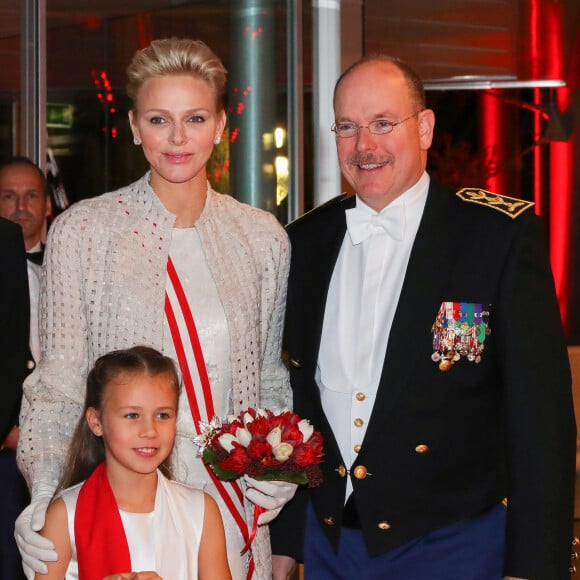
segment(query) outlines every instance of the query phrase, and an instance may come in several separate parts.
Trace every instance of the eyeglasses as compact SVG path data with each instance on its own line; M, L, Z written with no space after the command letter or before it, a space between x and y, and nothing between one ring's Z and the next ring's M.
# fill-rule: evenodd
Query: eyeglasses
M371 134L379 135L383 135L391 133L395 127L418 115L423 110L420 110L405 118L397 122L393 122L383 119L378 119L365 126L350 122L338 123L334 123L330 129L335 133L336 137L347 138L357 135L362 128L368 128Z

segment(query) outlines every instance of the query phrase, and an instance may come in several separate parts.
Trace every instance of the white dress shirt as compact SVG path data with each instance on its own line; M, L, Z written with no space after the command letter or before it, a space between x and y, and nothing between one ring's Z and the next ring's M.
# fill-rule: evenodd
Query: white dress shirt
M358 213L357 222L366 218L359 213L368 214L367 233L362 235L346 232L330 283L324 317L316 379L320 391L323 408L337 441L345 466L352 465L362 444L373 407L382 371L390 331L404 279L410 254L424 209L429 185L429 175L425 172L416 184L377 214L357 196L355 209L347 211L347 221L350 229L352 220L348 212ZM388 213L393 217L388 225L389 233L377 223ZM346 501L352 490L350 476L347 480Z
M35 363L39 363L41 356L41 352L39 336L39 305L40 287L41 265L35 263L27 259L27 267L30 303L30 323L29 346ZM33 252L41 251L41 244L40 242L28 251Z

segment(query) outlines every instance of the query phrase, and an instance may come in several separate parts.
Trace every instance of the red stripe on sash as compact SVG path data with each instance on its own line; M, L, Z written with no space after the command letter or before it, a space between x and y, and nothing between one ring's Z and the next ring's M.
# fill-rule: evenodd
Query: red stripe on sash
M168 258L167 268L169 277L178 302L179 308L185 322L187 330L187 337L190 341L194 355L201 384L207 416L202 418L195 392L192 375L188 363L183 341L174 311L167 293L165 300L165 312L183 378L185 388L196 432L200 433L200 420L209 421L215 414L212 394L204 358L196 327L188 301L171 258ZM245 514L238 509L225 487L227 484L243 506L244 497L240 487L237 482L223 482L216 477L210 467L206 465L206 469L211 479L239 528L244 541L248 543L249 535L248 526L245 518ZM247 579L251 578L255 568L253 558L250 559Z
M182 286L174 266L170 258L168 260L168 269L169 275L186 323L189 337L191 341L204 396L204 400L206 407L209 420L215 415L213 400L205 363L202 350L193 316Z
M74 525L74 532L78 564L79 578L83 580L101 580L105 577L114 574L127 573L132 570L129 548L117 503L106 473L106 465L104 461L94 471L80 489L75 510Z
M183 345L180 336L175 315L168 296L166 294L165 305L165 312L172 335L174 346L180 367L190 407L196 430L199 434L198 424L201 419L199 408L194 394L193 383Z

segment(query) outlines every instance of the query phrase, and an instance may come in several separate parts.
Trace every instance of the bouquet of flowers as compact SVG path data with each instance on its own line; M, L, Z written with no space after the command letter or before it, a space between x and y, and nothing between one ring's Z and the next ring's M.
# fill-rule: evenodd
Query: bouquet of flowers
M257 480L277 480L315 487L322 483L322 474L319 465L323 460L323 437L307 420L288 410L276 413L266 409L248 409L236 417L231 415L223 422L215 416L210 423L200 422L200 435L194 438L194 442L199 448L204 461L219 479L230 481L240 478L245 474Z

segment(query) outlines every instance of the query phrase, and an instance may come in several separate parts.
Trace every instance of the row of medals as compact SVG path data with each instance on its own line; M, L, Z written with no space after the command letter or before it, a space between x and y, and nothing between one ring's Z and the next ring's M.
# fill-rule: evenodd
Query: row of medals
M433 353L430 358L437 363L440 371L448 371L454 363L465 357L470 362L480 363L485 339L492 332L488 326L489 312L489 307L479 304L469 303L443 302L441 306L436 319L432 327L433 339Z

